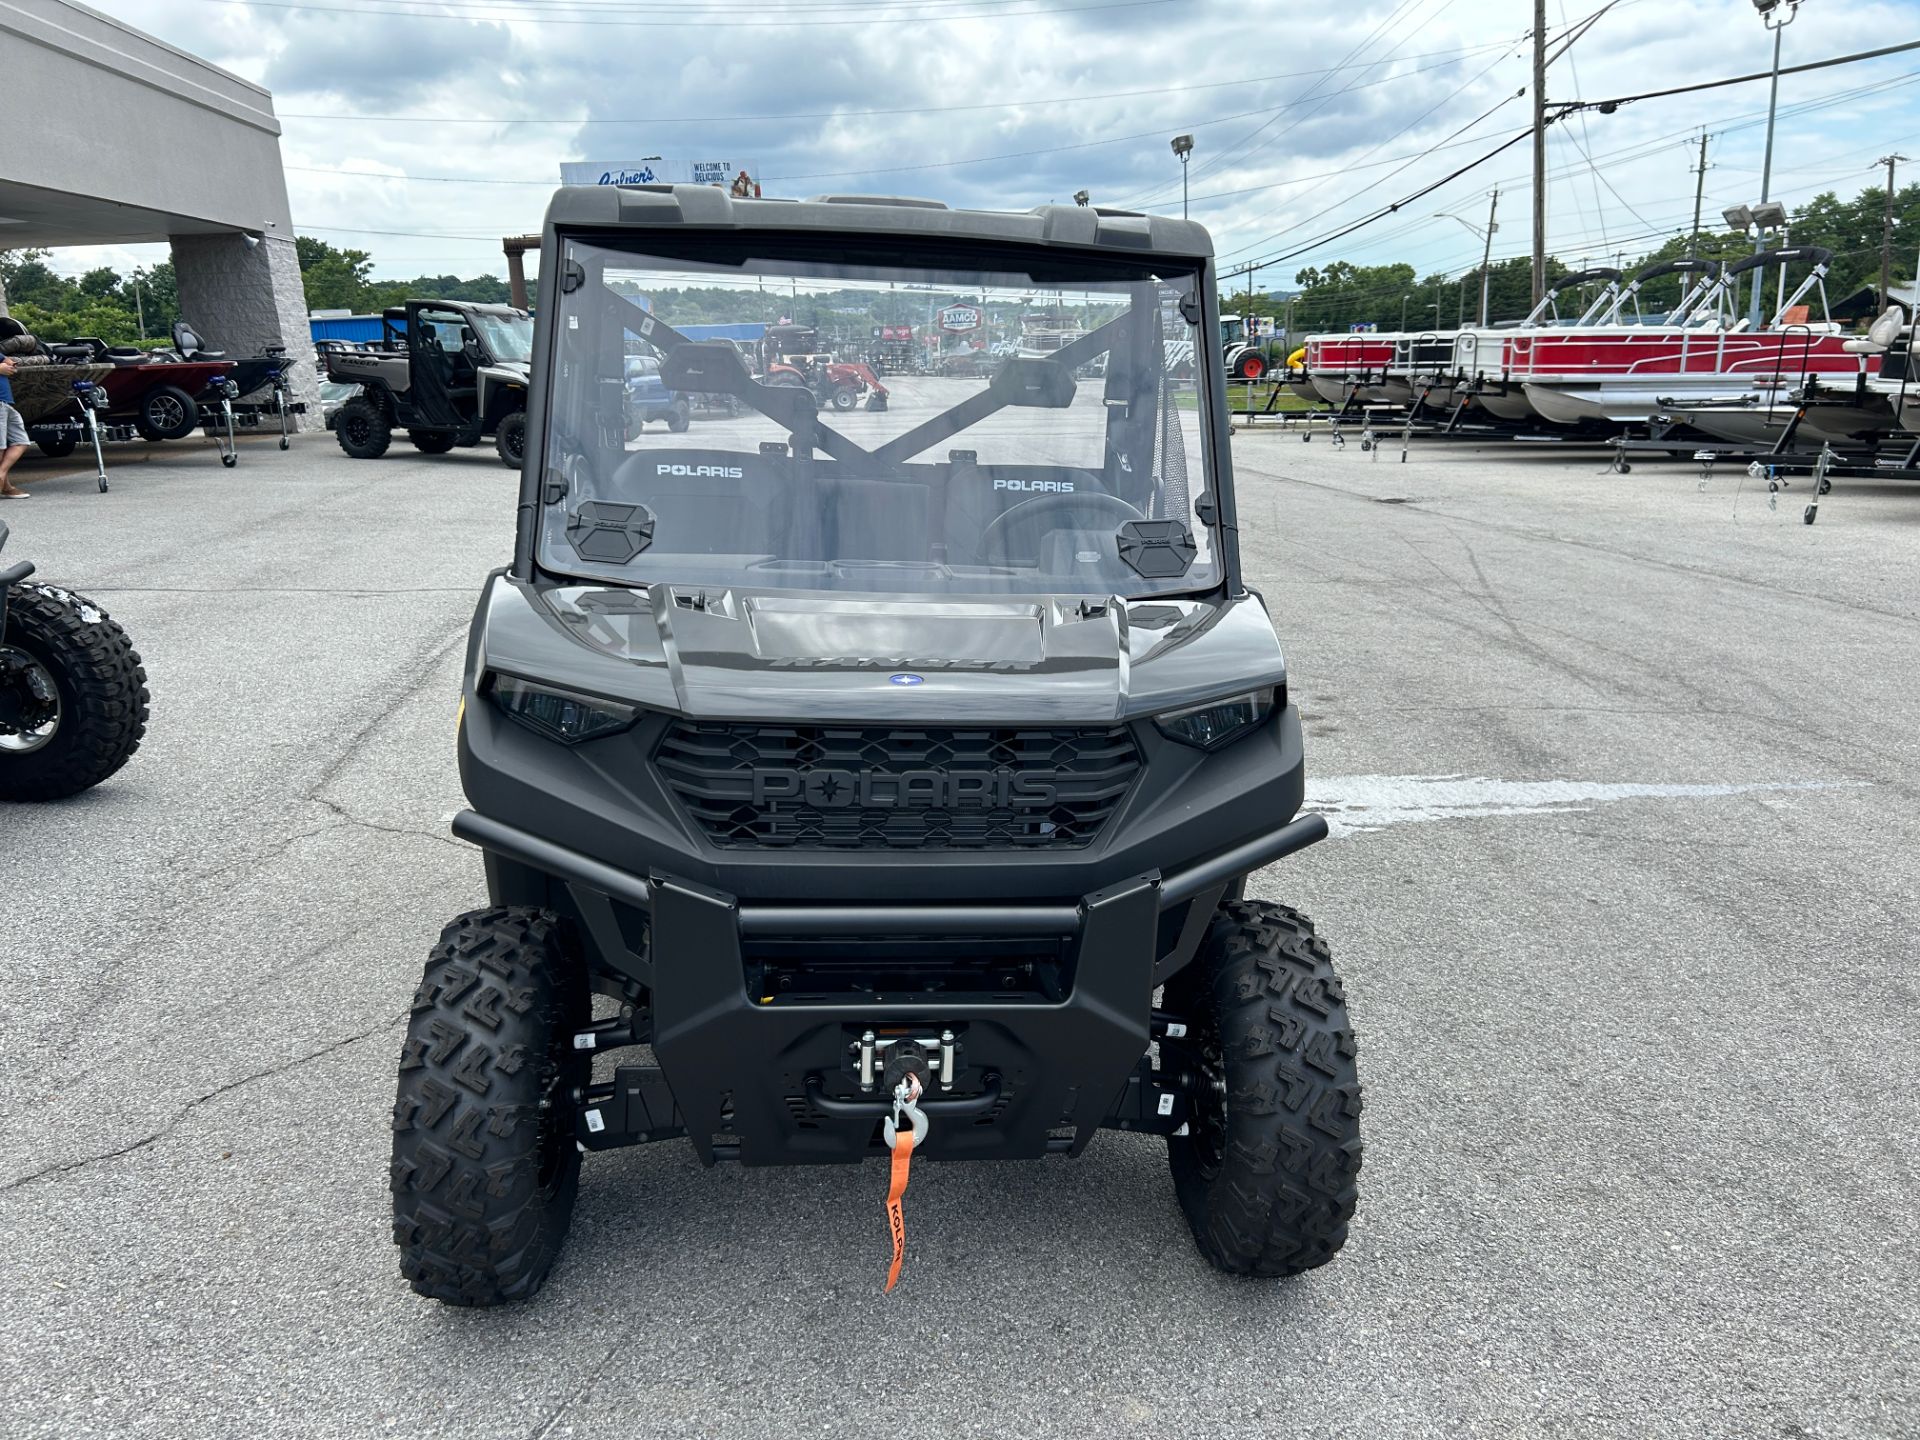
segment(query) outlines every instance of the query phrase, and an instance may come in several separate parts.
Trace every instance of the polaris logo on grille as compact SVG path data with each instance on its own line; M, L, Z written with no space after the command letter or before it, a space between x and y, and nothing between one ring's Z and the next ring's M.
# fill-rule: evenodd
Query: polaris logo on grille
M928 769L893 772L867 770L755 768L752 772L754 805L785 801L800 803L815 809L1033 809L1052 805L1058 796L1055 771L944 771Z
M898 668L909 673L932 670L957 670L991 672L1024 672L1038 669L1040 661L994 660L913 659L896 657L775 657L768 662L769 668L794 669Z
M658 475L693 478L707 477L737 479L745 477L741 467L710 465L660 464L655 467Z
M1075 483L1070 481L1028 480L997 478L993 481L993 490L1000 491L1046 493L1075 493Z

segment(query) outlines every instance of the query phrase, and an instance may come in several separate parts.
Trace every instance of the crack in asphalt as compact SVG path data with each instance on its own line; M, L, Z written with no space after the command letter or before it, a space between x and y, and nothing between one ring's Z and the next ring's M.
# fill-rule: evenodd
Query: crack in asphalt
M405 1023L408 1015L404 1012L397 1017L379 1022L369 1028L294 1058L225 1083L184 1104L156 1130L136 1141L105 1151L48 1166L13 1178L0 1185L0 1194L9 1193L40 1180L56 1178L141 1151L168 1137L187 1117L206 1104L257 1081L284 1074Z
M544 1440L570 1409L591 1398L594 1390L620 1348L617 1341L589 1371L578 1391L561 1402L552 1412L529 1431L526 1440Z

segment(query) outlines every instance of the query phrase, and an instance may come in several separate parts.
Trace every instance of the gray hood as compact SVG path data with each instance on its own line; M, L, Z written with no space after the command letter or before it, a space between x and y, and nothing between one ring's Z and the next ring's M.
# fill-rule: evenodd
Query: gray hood
M1220 697L1219 676L1234 676L1237 691L1285 682L1284 660L1258 596L1245 595L1223 604L1195 600L984 596L867 596L662 586L645 589L533 586L500 575L490 585L479 616L474 680L486 668L703 719L956 723L1106 723Z

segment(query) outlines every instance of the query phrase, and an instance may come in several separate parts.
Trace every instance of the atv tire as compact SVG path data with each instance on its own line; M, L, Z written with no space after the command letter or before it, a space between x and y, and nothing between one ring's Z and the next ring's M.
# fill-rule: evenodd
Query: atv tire
M563 942L556 918L544 911L509 906L471 912L449 924L431 954L417 995L400 1061L391 1171L395 1243L401 1247L401 1271L416 1292L453 1305L488 1306L526 1299L538 1290L563 1245L577 1193L580 1156L573 1129L573 1091L589 1080L586 1053L572 1049L572 1033L591 1016L585 970Z
M169 441L184 438L192 433L199 423L199 409L197 401L179 386L163 384L152 389L141 399L136 422L137 432L150 441Z
M31 801L66 798L96 785L123 766L142 740L150 711L145 671L124 630L91 600L54 587L25 583L14 586L8 597L4 635L0 635L0 678L11 672L17 685L25 681L22 655L42 684L50 680L57 699L52 731L37 736L14 727L0 728L0 800Z
M65 458L74 452L78 444L78 436L74 431L67 429L56 430L42 429L30 431L30 436L44 456L53 459Z
M525 459L527 420L526 411L514 411L501 419L496 430L496 448L500 459L507 467L516 471L521 470Z
M1236 1275L1288 1276L1327 1263L1344 1245L1355 1208L1362 1151L1356 1045L1329 951L1305 915L1264 902L1232 901L1220 905L1199 955L1166 985L1165 1008L1188 1018L1189 1036L1163 1043L1163 1069L1171 1062L1193 1076L1188 1134L1169 1137L1169 1157L1176 1193L1203 1256L1217 1268Z
M457 433L444 431L408 430L408 439L420 452L430 455L444 454L450 452L457 442Z
M339 445L348 456L357 459L378 459L386 453L391 443L391 426L385 413L375 402L362 395L346 401L336 413L334 428Z

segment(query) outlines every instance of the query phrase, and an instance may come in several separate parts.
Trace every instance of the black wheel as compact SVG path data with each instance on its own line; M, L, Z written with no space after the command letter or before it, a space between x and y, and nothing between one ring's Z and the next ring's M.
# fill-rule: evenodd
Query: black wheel
M690 409L684 403L675 407L669 414L667 418L667 424L670 431L674 433L685 433L690 427Z
M783 373L774 376L770 381L764 382L775 386L798 389L806 393L818 411L818 398L804 380L790 373Z
M164 384L155 387L141 399L136 424L140 434L149 440L168 441L184 438L198 426L199 408L193 397L177 386Z
M407 434L410 441L418 450L425 454L434 455L447 453L456 445L457 435L452 432L421 430L409 430Z
M49 458L60 459L71 455L77 447L79 437L71 430L43 430L30 431L30 436L43 454Z
M502 463L514 470L521 470L525 457L527 419L525 411L516 411L500 419L496 433L496 449Z
M223 467L228 468L234 468L237 464L237 454L233 453L222 453L221 460Z
M446 926L425 967L400 1060L391 1174L395 1243L401 1247L401 1271L416 1292L455 1305L494 1305L528 1298L539 1288L565 1240L577 1191L580 1156L574 1137L572 1091L588 1081L586 1053L572 1049L571 1034L591 1017L584 969L564 944L554 916L522 907L469 912Z
M1175 1190L1202 1253L1216 1268L1233 1274L1278 1277L1297 1273L1329 1262L1345 1242L1356 1204L1361 1155L1361 1091L1342 989L1328 950L1304 915L1263 902L1231 901L1220 905L1199 956L1166 986L1165 1008L1188 1021L1188 1037L1163 1042L1162 1064L1189 1076L1191 1107L1187 1134L1169 1137L1169 1155Z
M61 589L25 583L13 587L8 598L5 635L0 635L0 800L51 800L78 794L116 772L137 749L147 725L149 701L145 672L124 630L93 602Z
M391 442L391 428L387 416L375 402L362 395L344 402L336 414L334 428L339 445L348 456L358 459L378 459L385 454Z
M858 392L850 386L841 386L834 390L831 397L831 404L834 409L840 411L848 411L853 409L858 399Z
M643 412L629 406L626 418L626 429L625 438L629 443L639 439L644 432L646 421Z

